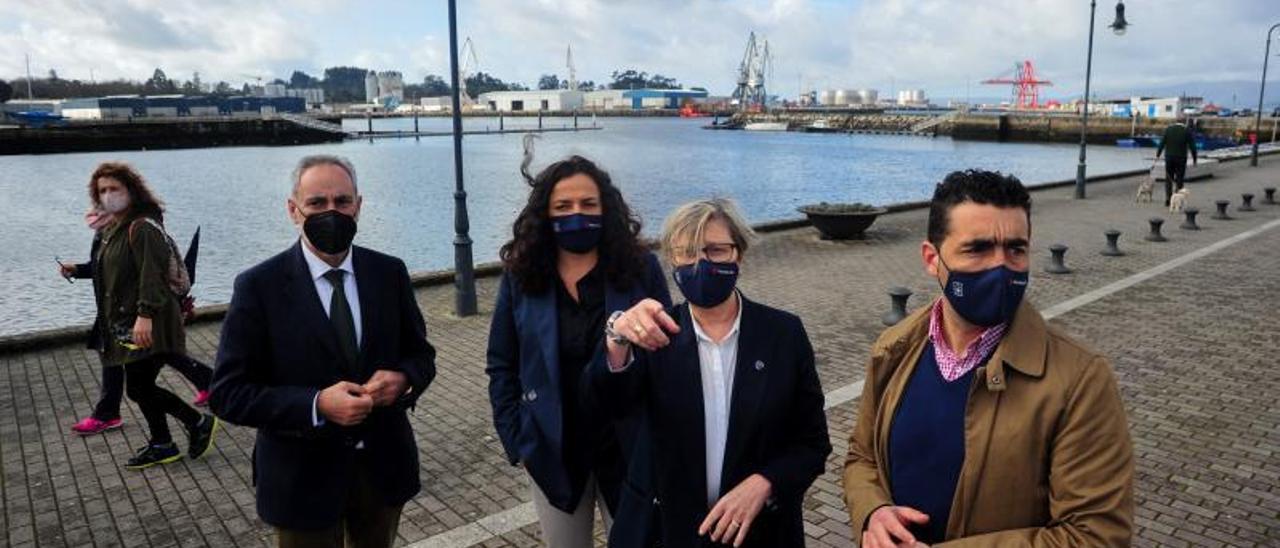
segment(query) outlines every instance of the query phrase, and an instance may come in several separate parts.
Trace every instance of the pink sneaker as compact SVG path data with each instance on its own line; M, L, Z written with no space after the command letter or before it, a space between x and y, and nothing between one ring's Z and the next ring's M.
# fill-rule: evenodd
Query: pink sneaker
M88 416L72 426L72 431L80 435L89 435L101 433L109 430L121 428L122 423L122 419L118 418L104 421Z
M192 400L192 405L198 407L204 407L208 405L209 394L209 390L202 390L198 391L193 401Z

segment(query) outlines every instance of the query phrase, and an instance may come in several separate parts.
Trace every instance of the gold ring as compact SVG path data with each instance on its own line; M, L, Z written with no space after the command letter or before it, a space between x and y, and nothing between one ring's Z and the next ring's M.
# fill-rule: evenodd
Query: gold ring
M638 335L643 335L645 331L641 325L637 324L632 324L633 332Z
M733 528L736 529L740 527L740 525L738 522L734 521L729 525Z

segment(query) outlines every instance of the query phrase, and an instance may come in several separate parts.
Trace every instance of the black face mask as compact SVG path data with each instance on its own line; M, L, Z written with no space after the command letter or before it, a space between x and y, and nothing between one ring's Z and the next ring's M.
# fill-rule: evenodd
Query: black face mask
M307 216L303 225L303 231L307 238L316 249L332 256L348 250L357 231L357 224L353 216L347 215L336 210L329 210L324 212Z

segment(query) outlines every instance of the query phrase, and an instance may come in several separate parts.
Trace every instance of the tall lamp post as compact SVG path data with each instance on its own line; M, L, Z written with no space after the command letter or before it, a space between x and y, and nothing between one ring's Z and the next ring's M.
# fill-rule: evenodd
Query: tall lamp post
M1091 0L1091 5L1084 100L1082 117L1079 159L1077 170L1074 199L1086 199L1086 158L1087 126L1089 115L1089 103L1094 24L1096 9L1096 0ZM1109 26L1117 36L1122 36L1129 24L1125 19L1123 0L1119 0L1115 8L1116 14L1114 22Z
M1258 107L1255 118L1254 135L1250 165L1255 168L1258 164L1261 118L1262 116L1266 77L1269 57L1269 50L1271 35L1280 26L1280 22L1269 28L1267 33L1266 46L1264 52L1264 62L1260 86Z
M464 183L462 155L462 129L456 17L456 0L448 0L448 19L450 38L450 51L452 88L451 92L452 106L453 141L455 180L455 236L454 240L455 254L455 313L461 317L474 315L477 311L477 303L472 248L472 241L469 235L469 221Z

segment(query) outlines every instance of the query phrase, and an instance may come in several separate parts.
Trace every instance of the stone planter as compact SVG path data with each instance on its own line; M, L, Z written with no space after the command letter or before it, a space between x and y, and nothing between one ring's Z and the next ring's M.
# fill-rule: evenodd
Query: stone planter
M860 209L839 204L819 204L803 206L796 209L808 217L809 221L820 233L823 239L834 240L862 239L865 235L865 230L870 227L878 216L887 212L885 208L871 207Z

